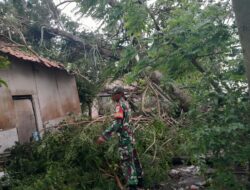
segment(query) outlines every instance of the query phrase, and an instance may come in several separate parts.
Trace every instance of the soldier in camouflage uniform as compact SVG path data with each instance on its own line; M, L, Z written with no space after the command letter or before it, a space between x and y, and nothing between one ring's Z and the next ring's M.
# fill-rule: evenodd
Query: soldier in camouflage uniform
M117 133L119 137L119 151L121 162L121 166L123 173L128 185L130 190L136 190L138 186L138 188L143 188L143 179L142 177L143 173L142 169L135 146L135 141L133 135L133 131L129 123L130 112L128 103L125 99L124 92L122 87L115 87L113 91L112 98L116 103L116 109L114 115L114 119L113 124L104 131L97 141L98 144L101 144L110 139L113 133Z

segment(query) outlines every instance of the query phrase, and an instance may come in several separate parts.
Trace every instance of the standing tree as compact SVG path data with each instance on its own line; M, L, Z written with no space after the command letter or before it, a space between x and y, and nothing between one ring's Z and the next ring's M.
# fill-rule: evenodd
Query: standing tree
M239 35L240 37L240 41L243 49L243 53L245 61L246 72L248 80L248 86L250 90L250 34L249 36L250 32L250 1L248 0L232 0L233 4L233 8L236 16L236 20L238 28Z

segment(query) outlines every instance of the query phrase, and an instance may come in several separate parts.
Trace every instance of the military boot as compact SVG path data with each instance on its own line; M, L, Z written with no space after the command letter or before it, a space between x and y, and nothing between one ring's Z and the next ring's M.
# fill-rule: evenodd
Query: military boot
M137 187L141 189L145 188L144 187L144 179L142 177L138 177L138 182Z
M135 185L129 185L128 188L128 190L137 190L137 186Z

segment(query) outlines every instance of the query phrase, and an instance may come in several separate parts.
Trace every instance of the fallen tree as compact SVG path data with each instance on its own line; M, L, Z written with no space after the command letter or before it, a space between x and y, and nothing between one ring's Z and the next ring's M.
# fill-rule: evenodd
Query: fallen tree
M98 146L94 143L96 138L108 123L99 125L95 121L88 124L82 124L78 127L66 126L61 127L55 132L48 132L40 142L34 142L30 144L15 146L11 151L11 158L7 166L7 176L11 189L27 190L64 189L121 189L124 185L124 180L121 174L119 163L117 148L117 140L115 137L109 142L103 146ZM171 164L171 158L175 151L172 147L173 147L175 140L173 137L177 130L171 130L162 123L158 121L150 121L141 123L142 119L136 123L135 133L137 141L137 146L144 169L145 173L146 187L152 187L167 178L168 169Z

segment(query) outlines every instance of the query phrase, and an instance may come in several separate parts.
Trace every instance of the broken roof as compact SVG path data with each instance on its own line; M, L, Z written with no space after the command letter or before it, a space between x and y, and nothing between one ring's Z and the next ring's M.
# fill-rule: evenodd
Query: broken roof
M18 59L20 59L26 61L31 61L31 62L43 65L49 68L55 68L65 70L64 65L58 62L49 60L40 56L36 55L37 54L30 52L32 51L26 52L21 50L20 47L20 46L14 44L3 42L5 41L0 41L0 52L16 57Z

